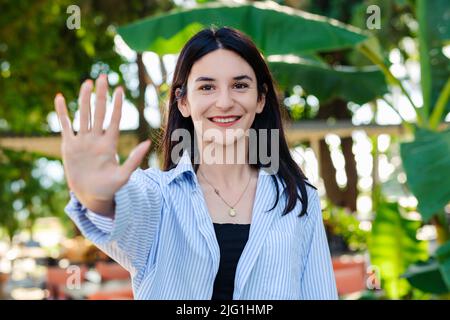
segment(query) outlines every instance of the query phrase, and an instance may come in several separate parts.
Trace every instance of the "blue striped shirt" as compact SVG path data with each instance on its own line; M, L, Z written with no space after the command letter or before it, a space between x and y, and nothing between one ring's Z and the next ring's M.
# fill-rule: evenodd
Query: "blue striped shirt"
M179 299L208 300L212 297L214 281L219 267L220 251L210 215L188 153L185 152L175 168L167 171L152 168L145 170L137 169L131 176L128 182L115 193L116 210L114 219L107 218L87 210L71 191L71 198L65 210L86 237L130 272L135 299ZM271 212L265 212L273 206L276 195L275 186L271 177L265 170L260 169L248 241L239 260L236 271L233 299L253 300L258 299L337 299L337 292L330 254L323 223L319 198L316 190L307 186L309 201L307 215L298 218L302 203L298 200L294 211L282 216L285 203L285 193L281 194L279 203ZM280 190L284 189L278 178Z

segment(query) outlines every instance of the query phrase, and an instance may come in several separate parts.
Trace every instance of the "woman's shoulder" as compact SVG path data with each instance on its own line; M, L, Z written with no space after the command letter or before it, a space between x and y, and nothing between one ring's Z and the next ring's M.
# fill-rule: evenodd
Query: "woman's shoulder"
M177 176L177 172L176 167L165 171L154 167L143 169L139 168L134 171L131 177L131 179L137 180L142 182L153 183L157 183L161 188L165 186Z
M307 194L309 199L315 199L319 198L319 196L318 192L317 187L308 182L305 183L306 187Z
M130 178L130 181L145 185L153 184L157 184L159 187L164 177L164 173L162 170L155 168L151 167L153 168L141 169L143 168L137 168L132 174Z
M307 207L306 211L305 220L309 220L317 218L317 216L321 216L322 214L320 199L319 193L317 188L312 184L307 181L305 184L306 194L306 201L302 201L298 200L299 209L300 211L305 203ZM299 196L302 198L302 195L298 187Z

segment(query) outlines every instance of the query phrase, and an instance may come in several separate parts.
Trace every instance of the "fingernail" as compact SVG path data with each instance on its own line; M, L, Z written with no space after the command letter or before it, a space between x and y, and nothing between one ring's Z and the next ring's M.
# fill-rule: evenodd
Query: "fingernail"
M118 95L119 95L119 94L123 96L124 92L123 93L123 88L120 86L116 88L116 93L114 94Z

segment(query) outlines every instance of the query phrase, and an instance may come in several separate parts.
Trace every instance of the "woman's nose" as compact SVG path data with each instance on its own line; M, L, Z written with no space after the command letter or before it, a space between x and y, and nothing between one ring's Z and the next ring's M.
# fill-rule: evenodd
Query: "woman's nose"
M221 89L217 98L216 103L216 107L223 109L226 109L232 107L234 103L234 101L228 89Z

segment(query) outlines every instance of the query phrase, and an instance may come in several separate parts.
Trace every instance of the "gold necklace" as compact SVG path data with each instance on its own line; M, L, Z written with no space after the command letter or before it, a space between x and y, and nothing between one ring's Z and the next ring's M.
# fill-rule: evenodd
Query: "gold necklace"
M201 171L200 173L207 183L212 187L214 191L220 198L229 208L228 212L231 217L235 217L236 216L236 212L235 207L239 202L247 189L251 180L251 174L249 180L244 190L239 198L234 205L230 206L226 200L221 196L219 190L212 185L204 175Z

